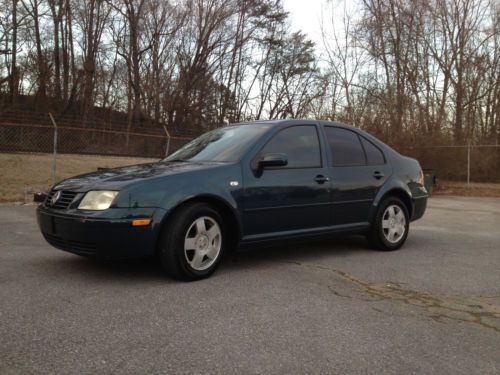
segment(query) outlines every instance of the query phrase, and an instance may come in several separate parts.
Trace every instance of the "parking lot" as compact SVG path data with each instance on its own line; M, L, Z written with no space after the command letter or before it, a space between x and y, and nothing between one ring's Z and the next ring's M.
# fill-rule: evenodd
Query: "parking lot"
M0 205L0 374L91 373L199 373L272 373L295 374L355 373L390 374L424 373L449 374L498 374L500 370L500 199L437 197L430 200L426 217L412 225L406 246L398 252L377 252L370 250L362 237L326 240L246 251L229 256L212 279L192 283L181 283L166 278L159 267L150 261L106 262L85 259L51 248L43 239L37 228L33 206Z

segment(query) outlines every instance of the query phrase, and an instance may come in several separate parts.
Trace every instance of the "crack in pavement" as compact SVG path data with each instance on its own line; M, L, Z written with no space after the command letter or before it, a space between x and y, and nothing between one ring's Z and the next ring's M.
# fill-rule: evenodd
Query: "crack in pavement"
M365 299L343 294L328 286L329 290L334 294L340 297L358 299L362 301L375 301L390 300L399 301L406 304L419 307L424 308L428 311L430 317L435 320L449 319L450 320L477 324L485 328L500 332L500 306L481 300L481 297L472 297L456 298L437 296L427 293L404 288L400 284L392 282L378 283L373 283L361 280L353 276L346 272L316 264L308 264L296 262L285 262L281 261L280 263L285 263L332 272L345 281L356 286L374 299Z

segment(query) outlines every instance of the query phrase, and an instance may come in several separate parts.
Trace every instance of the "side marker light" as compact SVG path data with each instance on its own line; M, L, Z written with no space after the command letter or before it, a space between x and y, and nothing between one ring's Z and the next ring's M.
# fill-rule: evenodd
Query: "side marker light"
M132 226L146 226L150 224L151 223L151 219L136 219L132 221Z

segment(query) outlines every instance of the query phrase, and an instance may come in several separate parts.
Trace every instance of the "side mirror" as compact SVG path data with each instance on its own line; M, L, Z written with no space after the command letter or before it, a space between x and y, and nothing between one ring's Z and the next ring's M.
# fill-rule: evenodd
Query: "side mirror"
M286 166L288 163L287 157L285 154L277 153L271 153L263 156L259 161L259 168L279 167Z

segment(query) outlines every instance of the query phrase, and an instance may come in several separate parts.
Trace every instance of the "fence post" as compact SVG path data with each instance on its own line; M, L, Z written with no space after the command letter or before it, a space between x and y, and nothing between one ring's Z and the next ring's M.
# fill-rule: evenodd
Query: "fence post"
M167 143L166 148L165 157L168 156L169 152L170 142L170 135L168 131L166 126L164 125L163 127L167 137Z
M467 186L471 185L470 184L470 157L471 147L471 143L469 140L467 148Z
M57 125L51 113L49 111L49 116L54 127L53 151L53 155L52 174L52 185L55 185L56 181L56 170L57 152L57 148L58 130Z

